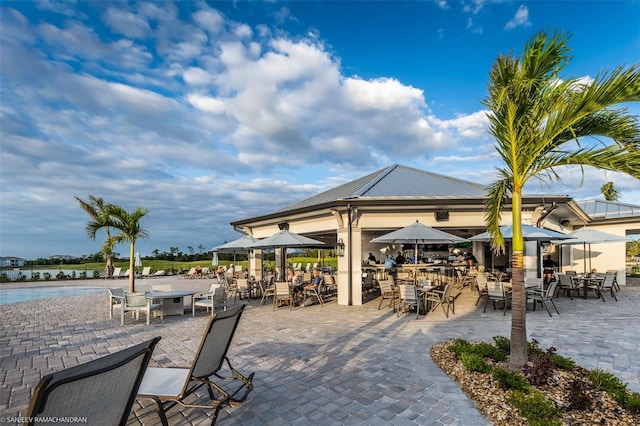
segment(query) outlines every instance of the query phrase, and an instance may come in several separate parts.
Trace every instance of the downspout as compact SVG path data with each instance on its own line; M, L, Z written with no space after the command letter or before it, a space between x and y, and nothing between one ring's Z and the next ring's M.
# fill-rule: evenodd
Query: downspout
M350 204L347 206L348 220L348 280L348 305L351 306L352 304L352 288L353 284L352 281L352 208Z
M536 225L539 229L542 222L557 208L557 204L554 202L553 201L551 208L547 211L542 214L538 219L536 223Z

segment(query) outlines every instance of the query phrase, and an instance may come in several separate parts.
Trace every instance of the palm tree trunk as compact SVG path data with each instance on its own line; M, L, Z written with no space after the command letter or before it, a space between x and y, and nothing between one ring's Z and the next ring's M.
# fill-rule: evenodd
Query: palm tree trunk
M521 192L516 190L512 195L512 209L513 229L512 242L513 246L512 261L512 312L510 350L510 363L509 368L513 371L521 371L527 361L526 305L526 292L524 286L524 270L523 263L524 241L522 234L521 199Z
M134 267L135 257L134 259L135 244L131 241L130 248L130 252L129 273L129 292L134 293L135 291L135 272Z

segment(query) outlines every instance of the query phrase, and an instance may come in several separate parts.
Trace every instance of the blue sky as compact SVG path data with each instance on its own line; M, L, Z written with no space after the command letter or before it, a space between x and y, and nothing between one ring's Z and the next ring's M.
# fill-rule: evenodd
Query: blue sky
M2 2L0 17L0 155L0 255L33 258L59 254L80 255L98 252L101 241L88 241L83 230L88 218L73 198L94 195L130 210L139 205L151 211L141 222L151 235L137 245L143 255L177 246L186 253L188 246L209 248L241 236L229 226L230 221L266 213L395 163L489 184L495 176L496 159L482 103L490 68L499 53L519 53L527 40L537 31L558 29L572 32L573 60L566 75L590 78L615 66L640 62L640 5L639 1L540 2L478 1L371 2L77 2ZM549 187L533 181L527 192L569 194L578 200L600 198L599 187L614 179L624 202L640 205L640 182L626 176L592 170L562 169L563 182ZM639 105L629 105L630 112L640 114ZM116 250L124 255L129 250L121 245Z

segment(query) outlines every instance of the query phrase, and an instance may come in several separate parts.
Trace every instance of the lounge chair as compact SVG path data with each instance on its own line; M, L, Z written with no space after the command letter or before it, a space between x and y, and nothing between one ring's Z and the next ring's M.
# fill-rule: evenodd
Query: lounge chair
M148 368L138 392L138 399L145 400L152 400L156 405L161 422L165 426L169 426L165 412L178 403L184 407L210 409L214 410L212 424L216 421L220 409L226 404L232 405L242 403L253 388L252 382L254 373L246 377L233 368L226 354L228 350L242 313L246 305L243 304L227 311L213 315L208 323L192 364L190 368ZM204 402L194 401L186 402L190 395L203 386L207 386L210 401ZM234 382L233 389L229 391L222 388L214 379L230 380ZM224 376L220 374L225 362L232 376ZM244 390L240 397L235 397Z
M39 424L47 419L84 418L90 424L113 425L125 425L130 413L152 353L160 337L151 340L98 359L44 376L36 387L25 419L27 425Z
M161 277L159 276L164 276L166 272L164 271L166 270L159 270L150 275L154 278Z
M143 270L141 274L140 273L140 278L145 278L150 276L150 273L151 267L146 266L148 267L143 267Z
M109 277L112 278L120 278L122 269L121 267L115 267L111 276Z

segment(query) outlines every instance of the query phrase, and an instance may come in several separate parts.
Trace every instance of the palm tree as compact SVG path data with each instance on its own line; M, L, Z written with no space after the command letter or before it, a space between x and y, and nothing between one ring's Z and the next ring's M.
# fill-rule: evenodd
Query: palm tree
M601 188L601 192L606 200L609 201L618 201L620 197L620 193L615 187L613 182L608 182L604 184L603 184Z
M619 104L640 100L640 63L627 68L619 67L608 73L601 73L590 83L577 78L560 79L559 74L570 62L568 42L569 36L556 32L551 36L541 32L533 36L526 44L520 58L501 54L491 68L487 97L482 103L489 108L489 131L496 139L496 150L503 164L498 168L499 176L488 188L489 193L485 205L485 219L496 251L504 251L504 240L499 228L502 211L511 197L511 211L513 227L512 247L513 287L510 370L520 370L527 361L526 330L526 294L524 289L523 249L521 206L523 186L533 177L549 182L561 180L556 170L559 166L570 165L590 166L606 170L619 171L640 179L640 128L635 117ZM599 137L597 143L592 143L592 136Z
M113 268L112 260L113 252L113 242L111 242L110 227L105 225L108 219L108 204L104 202L103 198L90 195L88 201L84 201L75 195L75 199L79 202L81 208L91 217L92 221L87 224L86 229L86 233L90 239L95 240L97 231L102 228L104 228L106 233L106 239L101 251L106 257L105 277L111 275Z
M130 213L121 207L116 205L110 205L108 209L108 219L106 225L118 230L120 233L112 236L111 240L114 245L121 242L130 242L129 271L129 292L135 292L135 275L134 271L135 251L135 244L138 239L145 238L149 236L148 232L140 227L140 219L150 212L146 209L141 207L136 208Z

